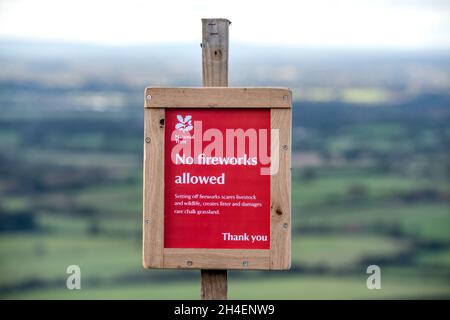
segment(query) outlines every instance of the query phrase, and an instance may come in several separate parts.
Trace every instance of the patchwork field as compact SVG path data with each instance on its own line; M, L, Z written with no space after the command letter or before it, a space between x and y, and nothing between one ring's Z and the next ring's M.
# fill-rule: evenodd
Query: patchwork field
M296 103L294 107L294 157L292 203L293 215L292 270L285 272L230 271L229 297L233 299L309 299L450 298L450 191L448 166L450 133L448 106L446 97L436 100L423 100L405 105L367 109L363 106L328 103ZM25 112L32 108L25 103L18 110L5 106L0 123L0 298L79 299L197 299L199 295L199 271L144 270L141 266L142 156L142 114L132 108L110 114L87 111L60 111L41 115ZM82 289L77 291L66 290L66 267L73 264L80 265L82 273ZM368 265L379 265L382 273L382 290L368 290L366 286ZM365 93L349 92L348 99L355 99L363 93L365 99L375 99Z

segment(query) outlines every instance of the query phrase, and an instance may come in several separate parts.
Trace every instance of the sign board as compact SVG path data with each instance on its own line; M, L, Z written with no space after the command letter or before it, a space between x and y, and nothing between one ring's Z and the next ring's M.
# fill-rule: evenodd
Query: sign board
M215 88L147 88L145 94L144 122L144 142L143 265L148 268L233 269L286 269L290 268L291 199L290 195L291 115L291 93L288 89L272 88Z

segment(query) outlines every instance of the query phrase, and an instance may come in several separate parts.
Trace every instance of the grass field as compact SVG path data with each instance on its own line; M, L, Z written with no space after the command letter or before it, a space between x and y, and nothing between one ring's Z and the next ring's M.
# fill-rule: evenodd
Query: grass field
M365 277L358 278L345 276L338 277L332 276L278 277L272 277L255 280L246 280L239 277L233 278L233 273L229 280L229 299L285 299L289 300L298 299L415 299L450 298L450 291L447 284L437 280L424 282L418 278L407 280L396 277L392 278L388 276L384 277L381 290L368 290L365 285ZM80 290L71 291L64 288L57 289L28 291L24 294L12 294L6 298L33 299L181 299L199 299L199 279L190 281L178 281L164 284L148 282L144 284L108 286L91 288L87 287Z
M440 118L431 118L432 112L422 112L415 121L408 109L374 108L361 114L359 110L346 111L349 106L341 106L330 113L331 121L324 127L321 123L327 112L314 119L317 109L294 109L294 121L301 114L301 128L294 122L294 153L300 154L300 164L292 170L292 270L284 272L232 271L229 277L229 299L387 299L450 298L450 188L447 167L450 127ZM0 120L0 299L199 299L199 272L191 270L144 270L141 265L142 183L142 140L141 115L55 112L39 119L29 114L22 117L10 110L7 118ZM80 266L82 274L82 289L77 291L66 290L66 267L74 264ZM370 290L366 288L367 268L371 264L380 265L382 290ZM379 93L348 91L346 99L364 98L368 101L380 99ZM302 152L313 152L319 161L308 166L302 164Z

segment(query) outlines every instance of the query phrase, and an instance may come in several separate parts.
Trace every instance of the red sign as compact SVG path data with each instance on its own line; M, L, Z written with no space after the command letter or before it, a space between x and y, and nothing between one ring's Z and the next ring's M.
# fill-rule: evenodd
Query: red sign
M270 175L268 171L270 164L270 109L176 109L168 108L165 114L165 191L164 248L251 249L270 249Z

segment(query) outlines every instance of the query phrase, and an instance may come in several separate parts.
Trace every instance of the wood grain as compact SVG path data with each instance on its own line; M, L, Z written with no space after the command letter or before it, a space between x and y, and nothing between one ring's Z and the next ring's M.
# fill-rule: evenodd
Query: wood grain
M269 269L269 258L270 254L269 250L251 249L242 250L232 249L174 249L164 248L164 268L177 268L200 269L246 269L253 270Z
M229 25L232 23L226 19L202 19L202 81L204 87L228 87L228 59L229 37ZM215 270L201 270L201 300L213 300L218 297L225 300L227 299L227 270L218 270L227 268L224 266L220 266ZM199 101L192 100L191 103L198 104ZM184 99L183 94L181 91L181 98ZM189 92L199 92L195 90Z
M176 88L150 87L146 89L146 96L151 99L146 99L145 107L150 108L278 108L291 108L291 91L286 88L254 88L246 87L242 88L232 87L228 88L224 87L190 88L182 87Z
M165 109L144 109L144 158L143 197L143 265L147 268L163 268L164 227L164 125L161 125L161 121L165 116Z
M291 141L291 109L271 109L271 129L278 129L279 143L272 139L271 158L273 159L274 152L278 152L279 156L279 167L277 173L271 176L271 220L270 269L277 270L282 270L289 269L291 264L291 150L292 146Z
M228 62L229 40L229 25L232 23L226 19L202 19L202 55L203 87L209 87L213 86L222 87L228 87Z
M227 271L221 270L201 270L201 300L227 300L228 285L227 280Z

